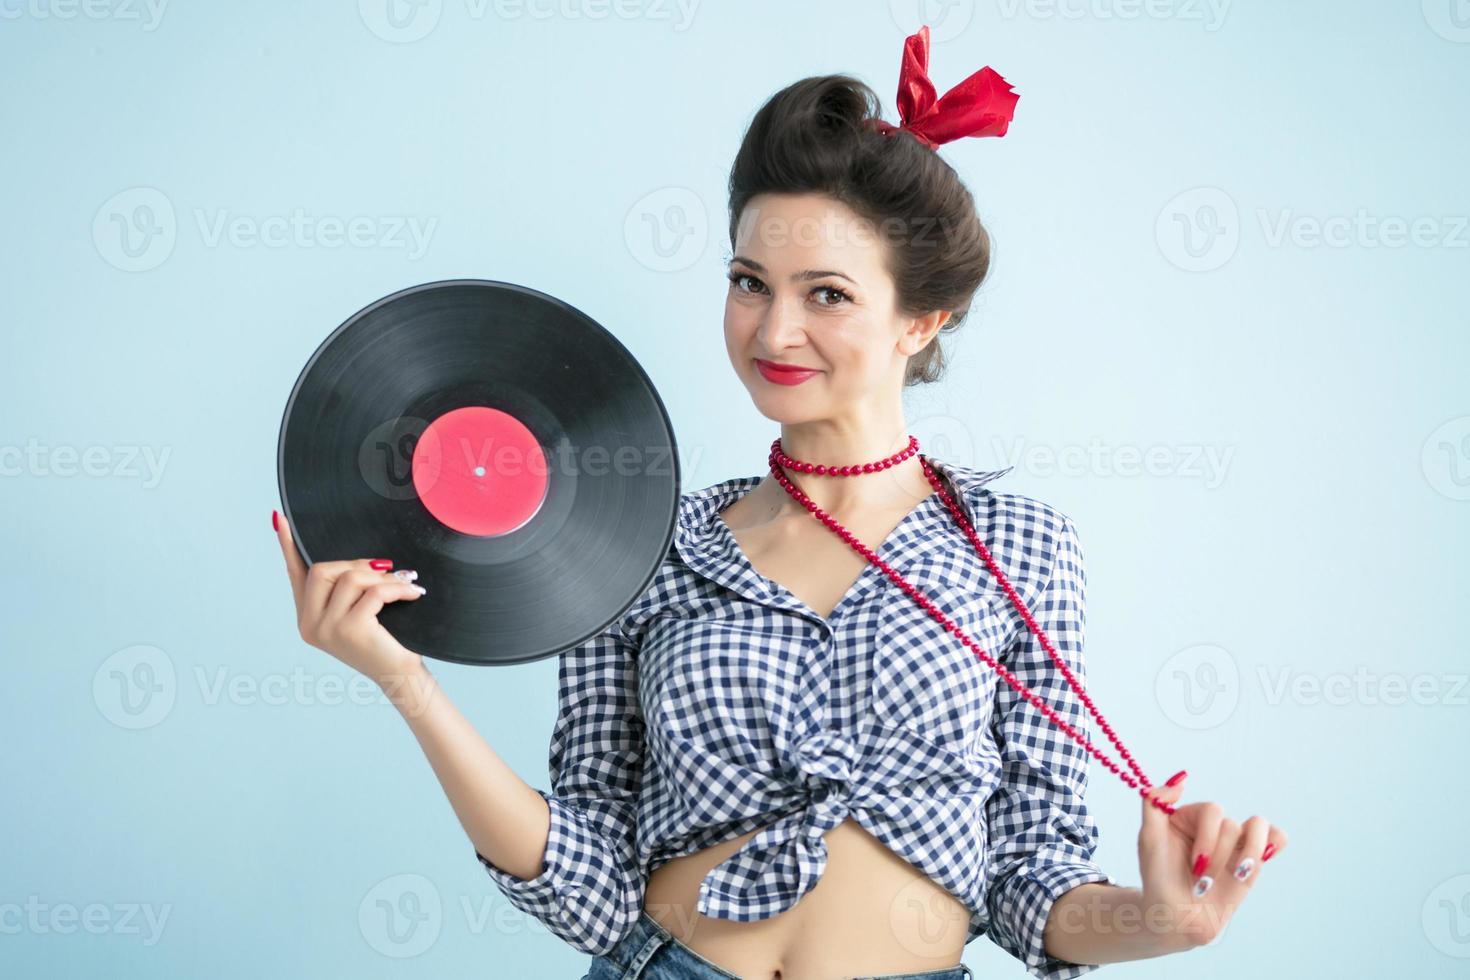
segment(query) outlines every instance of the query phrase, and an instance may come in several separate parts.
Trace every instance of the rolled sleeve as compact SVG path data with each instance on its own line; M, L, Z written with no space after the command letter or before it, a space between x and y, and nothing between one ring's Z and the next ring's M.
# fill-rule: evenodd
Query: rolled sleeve
M1053 905L1066 891L1088 882L1118 883L1092 861L1099 833L1084 803L1089 752L1053 723L1011 685L1002 681L997 689L993 730L1004 766L1000 784L987 803L987 906L990 940L1019 960L1031 975L1046 980L1067 980L1098 969L1101 964L1076 964L1046 954L1043 934ZM1038 625L1084 689L1085 574L1080 543L1071 520L1056 514L1053 555L1045 586L1030 610ZM1052 658L1024 624L1001 658L1017 679L1090 740L1089 713Z
M609 952L634 924L641 910L646 879L636 858L637 804L642 778L645 738L637 688L635 648L616 621L595 637L561 655L559 674L559 707L549 750L550 791L536 789L547 802L550 820L542 870L532 879L522 879L493 864L476 850L477 860L513 906L544 923L549 931L579 950L596 955Z

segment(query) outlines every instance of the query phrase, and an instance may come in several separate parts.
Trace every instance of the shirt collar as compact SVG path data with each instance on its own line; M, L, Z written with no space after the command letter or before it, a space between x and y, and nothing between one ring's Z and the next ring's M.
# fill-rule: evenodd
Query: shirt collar
M763 578L738 557L738 548L732 536L722 526L718 513L740 496L752 489L764 479L763 475L736 477L682 495L673 547L683 563L692 570L721 585L758 602L772 603L799 612L803 611L794 598L773 592ZM984 486L1009 472L1013 466L995 470L981 470L929 457L932 465L952 482L959 493L959 505L973 521L978 497ZM924 551L928 544L924 521L917 521L902 534L896 534L888 558L896 569ZM855 600L875 585L878 577L866 571L853 595Z

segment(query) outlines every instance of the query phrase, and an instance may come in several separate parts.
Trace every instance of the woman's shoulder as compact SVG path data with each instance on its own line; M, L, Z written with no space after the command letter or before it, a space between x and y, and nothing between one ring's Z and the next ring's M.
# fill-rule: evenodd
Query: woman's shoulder
M1058 560L1080 565L1082 560L1078 531L1070 514L1056 504L995 482L1014 468L979 470L950 464L948 468L954 471L969 516L976 532L1006 574L1020 586L1022 582L1037 586L1049 579Z

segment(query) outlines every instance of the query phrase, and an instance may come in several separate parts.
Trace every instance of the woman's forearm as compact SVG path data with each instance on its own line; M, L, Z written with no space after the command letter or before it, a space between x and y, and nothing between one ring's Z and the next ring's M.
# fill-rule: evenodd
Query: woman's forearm
M466 833L480 855L498 867L525 880L536 877L542 870L551 814L543 797L509 768L444 693L427 667L408 676L379 683L414 733Z
M1144 959L1182 951L1192 947L1179 928L1179 912L1165 908L1146 909L1142 890L1092 881L1074 888L1061 895L1052 906L1044 931L1044 944L1047 954L1077 964L1102 964Z

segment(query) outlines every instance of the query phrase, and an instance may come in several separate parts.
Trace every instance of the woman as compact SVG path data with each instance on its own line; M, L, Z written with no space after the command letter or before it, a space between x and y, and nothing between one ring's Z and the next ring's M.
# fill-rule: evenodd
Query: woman
M512 903L594 958L588 979L737 977L794 980L880 976L951 980L971 974L959 961L966 942L984 933L1041 978L1075 977L1105 964L1186 950L1214 939L1286 836L1258 816L1237 824L1208 802L1165 812L1148 801L1177 802L1184 773L1145 794L1139 845L1141 888L1122 887L1091 861L1097 834L1084 804L1087 755L809 507L802 496L924 594L1076 729L1087 730L1084 706L951 514L958 506L1079 682L1083 680L1084 566L1075 526L1047 504L986 486L1006 471L982 472L913 453L900 400L905 386L938 379L943 364L937 334L957 329L989 267L989 243L968 191L934 149L950 135L914 119L933 99L903 100L904 128L882 122L872 90L847 75L803 79L773 96L752 121L730 176L731 255L724 332L730 361L760 412L782 426L772 454L781 474L735 478L682 496L674 545L651 587L604 632L560 656L560 708L551 743L551 792L523 783L460 715L422 663L377 624L382 604L423 595L413 576L380 559L303 565L284 521L276 525L295 593L302 636L382 685L412 728L488 873ZM785 463L877 463L854 478L826 478ZM909 39L906 55L925 64L928 30Z

